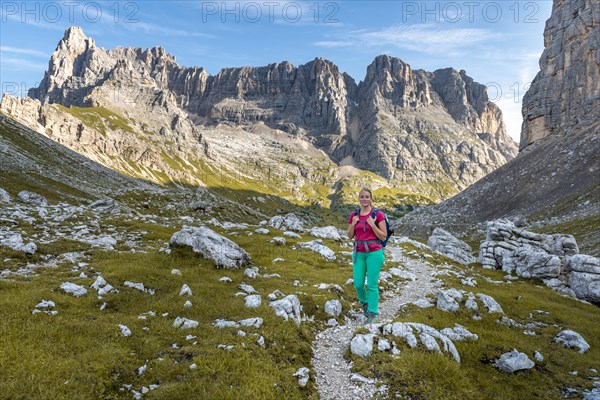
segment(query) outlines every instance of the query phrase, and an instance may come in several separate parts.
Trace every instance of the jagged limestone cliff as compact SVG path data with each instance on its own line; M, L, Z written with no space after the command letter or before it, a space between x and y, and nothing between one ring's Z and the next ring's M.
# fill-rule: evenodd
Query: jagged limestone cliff
M540 70L523 100L523 121L520 145L521 149L541 139L553 134L569 134L574 127L588 125L600 119L600 4L592 0L583 0L573 1L561 0L555 2L554 9L546 25L544 36L545 49L540 59Z

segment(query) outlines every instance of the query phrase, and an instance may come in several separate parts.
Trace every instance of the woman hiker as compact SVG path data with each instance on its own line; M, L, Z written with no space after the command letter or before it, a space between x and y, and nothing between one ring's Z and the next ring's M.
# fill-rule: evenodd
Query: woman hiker
M373 220L372 192L364 187L359 193L360 208L351 214L348 221L348 237L355 240L353 255L353 275L355 288L364 313L367 319L367 324L373 323L378 313L379 294L378 283L380 272L384 262L383 246L380 241L386 240L387 234L385 215L378 210ZM367 288L365 288L365 278L367 278Z

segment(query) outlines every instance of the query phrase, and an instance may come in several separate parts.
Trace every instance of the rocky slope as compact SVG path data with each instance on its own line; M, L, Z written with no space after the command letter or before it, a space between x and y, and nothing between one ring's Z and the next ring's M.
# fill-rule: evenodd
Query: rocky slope
M455 232L462 232L474 223L505 217L527 216L531 219L565 223L574 220L577 226L588 225L591 233L586 247L597 251L600 240L597 221L600 214L600 192L598 179L600 164L600 68L597 57L600 51L597 5L592 1L567 2L556 1L545 31L546 49L540 60L541 70L528 92L523 105L524 122L521 140L521 151L517 157L458 195L436 206L418 210L406 216L400 223L399 229L412 234L425 235L431 226L440 224Z
M172 167L173 161L164 158L163 153L187 160L235 170L238 162L223 155L222 132L232 132L239 144L236 154L254 165L262 159L246 150L256 141L286 147L287 157L266 160L288 176L298 177L290 182L284 179L278 184L289 192L300 185L314 189L295 194L305 198L326 198L315 185L338 189L348 182L380 188L405 196L400 203L424 203L441 200L457 192L501 165L516 154L516 146L506 134L500 110L487 98L486 89L465 74L450 68L433 72L414 71L399 59L386 56L377 57L369 67L365 79L359 85L330 61L319 58L298 67L286 62L260 67L226 68L213 77L202 68L181 66L163 48L139 49L117 47L108 51L100 48L77 27L68 29L51 58L48 69L39 87L30 91L30 96L41 103L4 97L0 108L34 128L116 169L157 181L170 180L205 185L200 168ZM88 107L111 111L111 118L123 117L126 127L106 123L106 112L98 113L104 119L102 132L92 132L94 123L85 120L62 123L65 113L77 118ZM294 147L325 151L315 164L304 151L294 152ZM92 137L83 147L79 141L85 136ZM267 138L259 132L276 133ZM144 166L136 170L130 163Z
M124 176L100 164L94 162L66 147L53 141L42 135L27 128L4 115L0 114L0 157L2 161L0 165L0 181L3 187L11 188L15 196L17 191L30 190L43 193L52 199L71 200L79 201L96 199L108 195L126 192L132 190L145 190L159 191L158 187L150 183Z

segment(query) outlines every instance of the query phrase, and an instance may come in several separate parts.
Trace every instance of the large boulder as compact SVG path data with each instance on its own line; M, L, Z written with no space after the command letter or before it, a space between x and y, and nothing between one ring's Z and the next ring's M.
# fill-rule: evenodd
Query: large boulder
M510 274L514 273L525 278L540 278L551 288L561 294L574 296L597 304L600 304L600 264L597 258L579 253L579 249L575 240L572 235L556 234L548 235L531 232L521 228L517 228L512 222L506 219L501 219L488 222L486 240L480 244L479 260L484 268L495 269L500 269Z
M247 252L235 243L205 226L201 226L197 228L191 227L184 227L181 231L174 233L170 240L170 247L191 247L193 251L200 254L206 258L213 260L217 268L225 268L232 269L244 267L248 265L251 257Z
M7 232L4 238L0 238L0 245L6 246L10 248L15 251L22 251L28 254L34 254L37 250L37 246L32 242L25 244L21 234L13 232Z
M570 287L578 298L583 299L596 304L600 304L600 259L587 255L579 254L565 258L565 272L567 277L567 281Z
M1 188L0 189L0 203L9 203L11 200L11 198L8 192L5 190Z
M269 305L274 308L276 315L282 317L287 321L291 319L293 321L297 324L300 324L301 320L301 315L302 307L300 301L296 295L289 295L284 298L280 300L272 301Z
M370 355L373 350L373 343L375 335L371 333L372 334L358 334L354 336L350 343L350 349L353 354L358 355L362 357L366 357Z
M94 202L88 207L93 211L99 213L117 213L121 210L119 206L114 199L110 198L104 198L106 199L101 199Z
M19 200L25 203L38 206L46 206L48 205L47 201L45 197L39 194L27 191L22 191L18 193L18 196Z
M336 299L332 300L330 300L326 302L324 308L324 312L329 315L336 317L339 317L342 311L342 305L340 301Z
M289 213L283 216L277 216L273 217L269 220L268 225L274 228L282 230L289 230L299 232L304 232L303 222L293 213Z
M439 227L434 230L432 235L428 238L428 245L433 249L453 260L462 264L469 264L475 262L476 260L472 255L472 249L469 245L458 239L448 232Z
M323 244L322 240L318 239L308 242L300 242L297 244L301 247L309 249L320 254L324 258L328 260L336 260L335 252Z
M337 227L331 226L327 226L325 227L314 227L309 230L309 233L311 236L338 241L342 241L342 237Z
M583 337L578 333L574 331L570 330L564 330L557 334L553 340L554 342L559 343L568 348L574 348L578 349L580 353L584 353L590 349L589 345Z
M529 369L533 368L536 364L531 360L529 359L527 355L514 349L513 351L502 354L500 358L496 360L495 365L499 370L509 373L513 373L520 370Z

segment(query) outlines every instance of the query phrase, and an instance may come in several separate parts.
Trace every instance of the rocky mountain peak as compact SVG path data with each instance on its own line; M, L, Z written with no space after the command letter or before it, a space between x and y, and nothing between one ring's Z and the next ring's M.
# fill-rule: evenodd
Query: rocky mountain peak
M96 47L94 39L87 37L83 31L81 27L73 26L66 30L62 40L58 44L56 51L65 52L69 52L72 54L80 54L88 50Z

